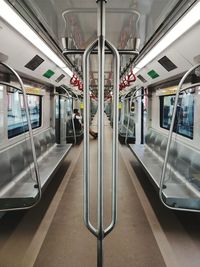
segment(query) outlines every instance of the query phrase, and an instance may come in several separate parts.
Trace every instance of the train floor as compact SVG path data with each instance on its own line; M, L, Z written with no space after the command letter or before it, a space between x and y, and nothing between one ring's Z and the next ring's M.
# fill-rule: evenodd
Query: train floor
M91 235L84 225L83 220L83 143L78 146L73 146L62 166L52 181L48 186L39 205L28 211L10 212L3 216L0 221L0 267L96 267L96 238ZM195 267L200 266L200 241L199 218L198 214L178 213L169 211L160 204L157 194L134 158L130 150L125 146L119 145L118 192L118 222L112 233L104 239L104 267L111 267L179 267ZM111 211L111 164L112 130L108 121L105 117L105 181L104 185L105 191L105 227L110 223ZM91 222L96 226L96 200L97 144L97 140L90 138L91 167L90 171L91 187ZM94 130L96 126L96 117L93 122Z

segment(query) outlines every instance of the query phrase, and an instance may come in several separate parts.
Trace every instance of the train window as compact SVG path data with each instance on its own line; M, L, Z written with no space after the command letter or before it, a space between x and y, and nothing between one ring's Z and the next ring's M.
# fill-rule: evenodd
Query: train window
M22 94L20 94L17 92L12 93L8 92L8 112L7 116L8 120L8 138L11 138L27 131L28 131L28 126L27 121L24 104L23 98ZM30 118L31 120L32 130L41 126L41 106L42 100L41 102L42 97L37 95L27 95L27 99L28 103Z
M176 132L179 134L189 138L193 139L193 135L194 113L194 95L192 94L183 94L179 96L179 97L176 115L174 127L174 132ZM173 109L175 97L175 95L171 95L169 96L160 96L160 125L162 128L169 129L170 127Z

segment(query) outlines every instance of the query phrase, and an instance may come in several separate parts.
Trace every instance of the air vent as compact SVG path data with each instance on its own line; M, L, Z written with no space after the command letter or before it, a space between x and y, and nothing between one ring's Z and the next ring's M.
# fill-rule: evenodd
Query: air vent
M166 56L163 57L157 61L168 71L168 72L173 70L177 68L177 66Z
M43 61L44 63L44 59L41 58L41 57L37 55L31 59L25 66L27 68L33 71L40 66Z
M137 78L144 83L148 82L147 81L142 75L138 75Z
M63 74L62 74L54 81L58 83L66 76Z

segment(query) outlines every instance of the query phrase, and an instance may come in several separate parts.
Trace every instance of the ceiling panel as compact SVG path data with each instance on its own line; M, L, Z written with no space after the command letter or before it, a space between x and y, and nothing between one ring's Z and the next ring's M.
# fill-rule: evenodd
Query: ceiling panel
M72 41L71 44L71 48L86 48L97 36L97 14L96 9L97 7L96 0L25 0L17 0L27 7L37 18L44 27L48 33L54 40L61 49L62 49L61 37L70 37ZM138 36L141 40L141 44L140 49L142 49L147 42L163 22L179 1L177 0L108 0L106 6L106 38L113 43L116 47L121 49L132 48L132 39ZM98 70L97 60L95 56L92 56L90 61L91 63L91 80L98 75L94 73ZM107 73L108 78L112 78L112 57L106 57L105 70ZM81 56L72 56L71 59L77 63L81 69ZM122 61L122 67L125 66L129 59L128 57L123 57ZM78 12L83 8L85 12ZM68 11L65 15L62 12ZM113 13L112 9L116 9Z

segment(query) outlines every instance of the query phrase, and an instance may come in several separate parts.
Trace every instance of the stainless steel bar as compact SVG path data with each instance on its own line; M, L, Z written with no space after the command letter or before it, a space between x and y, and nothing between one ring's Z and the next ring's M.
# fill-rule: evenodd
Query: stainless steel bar
M97 39L87 47L83 56L83 72L84 94L84 222L86 226L92 234L98 237L97 230L92 225L90 221L90 193L89 195L90 187L90 167L89 146L89 113L90 109L89 105L90 101L89 92L89 56L91 52L98 44L98 39Z
M98 77L98 137L99 135L98 142L98 159L97 192L98 201L97 208L97 222L98 238L97 243L98 241L97 248L97 267L103 267L103 250L104 228L104 196L103 192L104 188L103 189L104 181L104 76L105 54L105 0L99 0L97 3L98 6L97 11L98 43L98 72L99 70Z
M119 8L121 9L115 8L107 8L106 11L108 13L128 14L135 15L133 14L137 15L136 26L137 32L138 30L138 25L140 18L141 15L140 14L137 10L131 9ZM95 13L98 11L94 8L75 8L71 9L68 9L62 12L62 16L64 21L65 21L65 28L67 27L66 18L65 20L65 15L67 15L75 13Z
M200 83L198 82L199 83L191 84L185 87L180 90L180 93L194 87L199 86L200 86Z
M112 154L112 217L111 224L106 228L104 232L104 236L107 236L113 229L116 223L117 217L117 183L118 163L118 124L119 112L118 108L119 96L119 89L118 91L119 85L119 81L120 61L120 57L118 51L113 44L106 40L105 43L108 48L113 52L114 58L114 82L113 99L114 97L113 106L113 133Z
M40 201L42 193L41 188L41 183L39 173L39 169L38 167L36 154L34 142L33 138L33 134L32 129L30 117L28 107L28 105L26 93L23 82L22 81L20 77L16 71L8 65L6 63L0 62L0 65L2 65L11 71L17 78L19 82L23 96L24 100L25 110L27 118L27 121L30 138L31 148L32 154L33 156L34 168L36 176L36 180L38 188L38 198L37 198L35 203L32 205L28 207L14 208L8 209L4 209L4 211L15 210L27 209L33 207Z
M14 88L15 89L18 91L21 91L22 93L22 89L13 85L9 83L0 81L0 84L3 85Z
M167 168L167 164L169 156L170 147L172 139L173 130L175 121L177 105L178 105L178 100L181 89L182 86L185 80L191 72L200 66L200 64L197 64L188 70L182 78L177 88L175 99L174 107L170 127L167 144L165 157L164 160L163 166L160 183L159 195L160 199L164 206L165 206L170 209L175 210L189 211L193 211L200 212L200 210L183 208L178 208L172 207L166 204L163 198L163 188L165 177L166 170Z
M63 55L68 55L73 54L71 55L78 54L82 54L80 55L84 54L84 51L86 50L82 49L65 49L62 51ZM138 55L139 53L139 51L135 50L127 50L119 49L118 52L119 54L124 55ZM105 54L111 54L113 53L109 50L105 50ZM90 53L93 54L98 54L98 50L94 50Z

